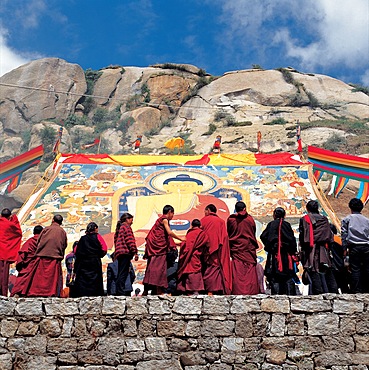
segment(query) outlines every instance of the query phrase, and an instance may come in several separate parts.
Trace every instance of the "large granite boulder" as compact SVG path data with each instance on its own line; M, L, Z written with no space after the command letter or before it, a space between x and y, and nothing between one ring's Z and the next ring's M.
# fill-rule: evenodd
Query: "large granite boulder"
M83 69L79 65L69 63L61 59L55 58L46 58L33 61L9 72L0 78L0 82L4 84L0 90L0 121L2 122L4 131L13 134L19 134L30 129L31 125L46 119L64 119L74 112L75 107L81 96L86 90L86 83Z

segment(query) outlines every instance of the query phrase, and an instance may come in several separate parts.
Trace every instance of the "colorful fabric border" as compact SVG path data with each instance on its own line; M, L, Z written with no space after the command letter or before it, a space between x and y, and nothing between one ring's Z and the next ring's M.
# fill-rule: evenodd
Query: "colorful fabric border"
M336 176L335 183L331 185L334 190L334 195L337 197L347 184L350 179L360 181L359 191L357 197L360 198L365 204L369 199L369 159L331 151L312 146L308 146L308 159L313 165L314 173L326 172Z
M0 164L0 184L4 183L10 180L7 190L7 192L14 190L19 183L21 174L33 166L38 165L44 153L43 145L37 147L14 158L10 160Z
M158 155L154 156L150 155L115 155L99 154L95 155L81 154L62 154L61 161L64 163L80 163L85 164L108 163L121 165L128 167L163 164L183 166L188 165L214 165L235 166L243 165L247 166L254 165L302 165L303 163L298 155L290 153L262 154L219 154L193 155L189 156L183 155L170 155L162 156Z
M337 180L335 185L334 194L335 198L336 196L337 198L347 184L349 180L348 178L341 177L337 177Z
M362 182L360 185L358 194L357 195L358 198L362 200L365 205L369 200L369 182Z

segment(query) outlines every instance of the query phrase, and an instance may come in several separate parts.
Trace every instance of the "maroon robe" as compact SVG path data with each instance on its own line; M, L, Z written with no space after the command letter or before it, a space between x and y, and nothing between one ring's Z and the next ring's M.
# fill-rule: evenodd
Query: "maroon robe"
M207 234L209 238L209 248L207 252L206 264L207 266L203 277L205 288L208 292L215 292L222 291L226 294L230 294L232 287L232 279L230 261L230 257L229 242L225 223L219 216L214 213L211 213L201 219L201 224L204 230Z
M27 266L35 254L36 251L39 234L35 234L37 235L34 235L25 242L22 247L18 252L18 257L16 263L16 268L19 272Z
M170 245L170 238L163 223L163 219L167 219L166 215L161 215L157 220L149 232L146 239L145 255L147 259L147 264L143 283L152 286L167 288L168 287L167 274L167 262L166 258Z
M247 213L243 212L239 212L230 216L227 221L227 229L229 237L230 249L232 260L232 275L233 281L232 294L244 295L259 294L259 287L256 266L257 261L256 252L258 245L255 234L256 230L255 220Z
M209 243L209 239L206 233L199 228L193 228L188 231L186 237L186 241L182 243L180 250L177 276L178 276L177 290L182 291L196 292L204 290L204 285L202 275L202 256Z
M12 290L12 295L17 294L22 291L27 283L27 278L26 280L27 272L27 268L34 256L36 251L39 234L36 234L27 240L23 245L21 249L18 253L18 257L16 263L16 269L18 270L18 274L16 278L15 283Z
M61 262L64 257L64 252L67 246L67 235L63 228L58 224L54 222L49 226L44 228L40 234L37 243L35 255L27 266L22 272L24 275L24 281L22 284L21 289L16 291L13 287L12 295L17 294L30 297L35 296L45 297L58 296L62 287L62 273Z
M9 219L5 217L0 216L0 295L7 296L8 294L9 272L10 264L16 260L18 251L21 245L22 232L21 230L19 221L16 215L11 215Z

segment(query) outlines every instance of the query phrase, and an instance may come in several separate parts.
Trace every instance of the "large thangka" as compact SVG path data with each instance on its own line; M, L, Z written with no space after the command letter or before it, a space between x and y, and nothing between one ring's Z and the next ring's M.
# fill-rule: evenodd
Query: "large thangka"
M194 218L201 219L204 215L204 208L211 203L217 207L219 216L225 220L233 213L235 203L240 200L246 201L248 212L256 219L258 237L270 219L275 207L280 206L286 209L287 217L297 235L298 221L304 212L306 201L318 198L329 216L334 217L316 191L312 176L311 165L300 161L300 158L289 153L263 154L187 156L151 156L61 155L45 176L48 181L37 189L20 211L19 215L22 225L25 239L31 236L33 227L38 224L49 225L54 214L60 213L64 218L63 226L68 235L69 247L83 235L87 224L94 220L99 226L99 231L107 242L110 251L104 259L104 272L107 263L111 262L110 254L113 250L113 237L117 221L122 213L128 212L134 215L133 229L139 249L140 259L135 265L137 280L142 280L146 262L143 257L146 235L166 204L172 205L175 210L175 216L171 222L171 227L180 235L185 234ZM263 262L265 255L260 242L259 261Z

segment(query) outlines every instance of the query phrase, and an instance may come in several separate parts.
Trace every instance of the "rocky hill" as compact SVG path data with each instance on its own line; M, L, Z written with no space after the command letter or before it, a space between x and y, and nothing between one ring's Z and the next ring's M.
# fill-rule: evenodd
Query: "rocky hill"
M262 133L261 152L296 151L295 129L297 120L301 123L303 147L312 144L357 155L369 153L369 93L367 88L349 85L339 80L327 76L301 72L289 67L276 70L253 69L229 72L221 76L211 76L202 69L189 65L169 64L154 65L147 68L112 66L97 71L83 70L80 66L55 58L35 60L0 77L0 163L42 143L46 151L41 171L53 160L52 148L60 125L64 127L60 151L65 152L101 152L121 154L131 153L132 143L138 134L143 135L142 153L167 153L164 143L172 137L179 136L185 139L184 153L208 153L217 135L222 135L222 151L230 153L257 151L257 131ZM100 146L83 150L83 145L93 142L95 138L101 138ZM34 171L24 177L30 184L34 182Z

